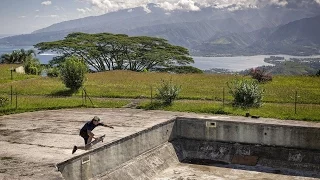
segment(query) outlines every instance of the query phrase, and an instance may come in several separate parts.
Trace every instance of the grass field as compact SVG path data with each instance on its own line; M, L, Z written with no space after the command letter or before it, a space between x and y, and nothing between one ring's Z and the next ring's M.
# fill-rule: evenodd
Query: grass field
M182 88L179 98L172 106L166 107L152 107L172 111L181 111L205 113L218 113L234 115L243 115L247 112L265 117L284 119L292 119L316 121L320 121L320 77L298 76L274 76L273 81L260 85L265 89L264 100L264 104L261 108L245 110L237 108L233 108L228 102L232 100L227 83L235 79L246 78L250 78L237 75L227 75L223 74L219 75L205 74L176 74L147 72L141 73L129 71L107 71L109 72L87 74L84 86L88 94L93 100L94 106L99 107L120 107L131 101L127 98L136 98L143 99L139 107L147 109L150 108L150 97L156 93L156 89L160 84L162 80L171 80ZM75 94L71 94L59 78L51 78L38 76L20 75L14 72L12 81L10 71L11 66L5 65L0 65L0 95L11 97L11 86L14 93L18 93L18 106L19 112L41 109L49 109L66 108L83 106L82 90ZM10 107L2 108L2 112L11 113L15 113L15 101ZM297 105L295 108L294 99L297 91ZM223 107L222 100L226 100ZM115 99L105 99L107 98L117 98Z

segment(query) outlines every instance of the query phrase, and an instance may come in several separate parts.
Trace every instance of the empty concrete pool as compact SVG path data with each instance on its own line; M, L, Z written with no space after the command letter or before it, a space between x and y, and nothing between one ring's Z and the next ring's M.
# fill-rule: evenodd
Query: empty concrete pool
M204 118L177 117L139 132L89 151L57 164L58 169L66 180L84 179L111 179L120 180L153 179L161 180L168 179L240 179L316 179L320 178L320 125L297 124L285 121L272 121L244 118L240 121L231 118L225 119L220 117Z

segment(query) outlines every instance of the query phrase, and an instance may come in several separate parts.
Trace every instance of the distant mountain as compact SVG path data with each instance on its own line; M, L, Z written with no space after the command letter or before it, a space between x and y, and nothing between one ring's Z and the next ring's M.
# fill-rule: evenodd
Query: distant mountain
M207 41L206 41L199 45L192 47L194 51L207 56L226 56L243 55L266 54L279 54L302 55L309 55L320 54L320 16L314 16L316 17L306 18L273 28L264 28L253 32L217 34Z
M0 39L5 37L14 36L14 34L0 34Z
M57 31L53 32L49 32L30 34L17 35L15 36L7 37L0 39L0 45L9 46L32 46L40 42L53 41L57 40L62 39L67 35L69 34L69 32L63 31Z
M276 30L276 26L275 28L264 28L254 31L250 32L236 33L218 33L202 43L198 45L192 47L192 49L196 55L215 56L224 56L245 55L249 55L254 54L256 53L251 53L247 52L247 47L258 41L264 37L268 37L271 34ZM260 49L259 51L257 54L260 53Z
M269 54L271 53L276 54L285 53L283 54L301 55L320 54L320 16L315 16L317 17L307 18L295 21L279 27L278 29L268 36L254 43L247 48L253 52L264 52Z
M230 33L239 32L243 32L247 31L247 27L242 24L237 22L234 18L228 18L227 19L207 20L200 21L194 22L188 22L169 24L162 24L137 28L132 30L128 30L122 33L128 34L133 36L137 36L143 34L143 35L161 37L169 40L171 43L189 48L190 48L205 41L213 36L219 32L226 32Z
M62 39L68 34L72 32L98 33L100 32L121 33L136 36L144 35L165 38L171 43L189 48L191 53L195 55L207 55L228 54L232 55L237 54L257 54L270 51L263 50L266 45L271 52L272 46L269 36L277 39L276 35L271 36L282 25L298 20L315 16L316 12L305 9L298 10L271 6L260 9L247 9L232 11L225 9L204 8L199 11L183 11L177 10L168 12L160 8L154 4L149 4L148 8L151 12L147 12L141 7L127 9L105 14L100 16L93 16L54 24L46 28L40 29L30 34L7 37L0 39L0 45L34 45L40 42L57 40Z

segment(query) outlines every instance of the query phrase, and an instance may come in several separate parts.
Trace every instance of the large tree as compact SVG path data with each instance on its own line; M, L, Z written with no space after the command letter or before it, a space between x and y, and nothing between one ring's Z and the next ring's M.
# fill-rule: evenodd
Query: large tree
M138 71L149 70L156 67L170 67L176 65L185 65L194 62L186 48L169 44L166 39L144 36L132 37L122 34L101 33L97 34L75 33L70 34L62 40L51 42L43 42L35 45L41 52L50 51L60 54L61 55L57 57L50 63L56 63L62 60L66 57L72 56L76 56L80 58L97 71L102 71L118 69L124 69Z

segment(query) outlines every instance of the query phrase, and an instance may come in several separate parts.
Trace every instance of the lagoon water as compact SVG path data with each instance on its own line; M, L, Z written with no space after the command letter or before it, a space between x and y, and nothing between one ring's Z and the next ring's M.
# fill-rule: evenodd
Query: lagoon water
M264 55L258 55L256 56L245 56L225 57L193 57L195 62L193 66L203 70L207 70L215 68L222 69L226 69L232 71L240 71L265 65L273 65L268 63L264 62L264 58L268 57L270 56Z
M264 62L264 58L272 56L270 55L257 55L255 56L245 56L223 57L200 57L194 56L193 58L195 63L190 65L198 68L202 70L209 70L215 68L222 69L226 69L230 71L240 71L265 65L273 65L268 63ZM26 50L34 48L31 46L12 46L8 47L0 46L0 56L4 53L10 53L14 50L22 48ZM51 53L46 53L42 54L38 54L37 57L40 61L41 63L46 64L56 55ZM285 57L285 59L294 58L320 58L320 55L314 56L300 56L280 55L274 55L277 56Z
M17 50L23 49L27 50L32 49L36 49L31 46L0 46L0 57L3 54L8 53L12 53L12 51ZM52 58L56 56L55 54L51 53L46 53L42 54L37 54L36 58L38 58L42 64L48 64L49 61L53 59Z
M291 58L320 58L320 55L312 56L301 56L279 55L257 55L255 56L246 56L224 57L193 57L195 62L193 66L203 70L208 70L213 68L226 69L232 71L240 71L261 66L272 66L272 64L264 62L264 59L271 56L277 56L284 57L287 61Z

